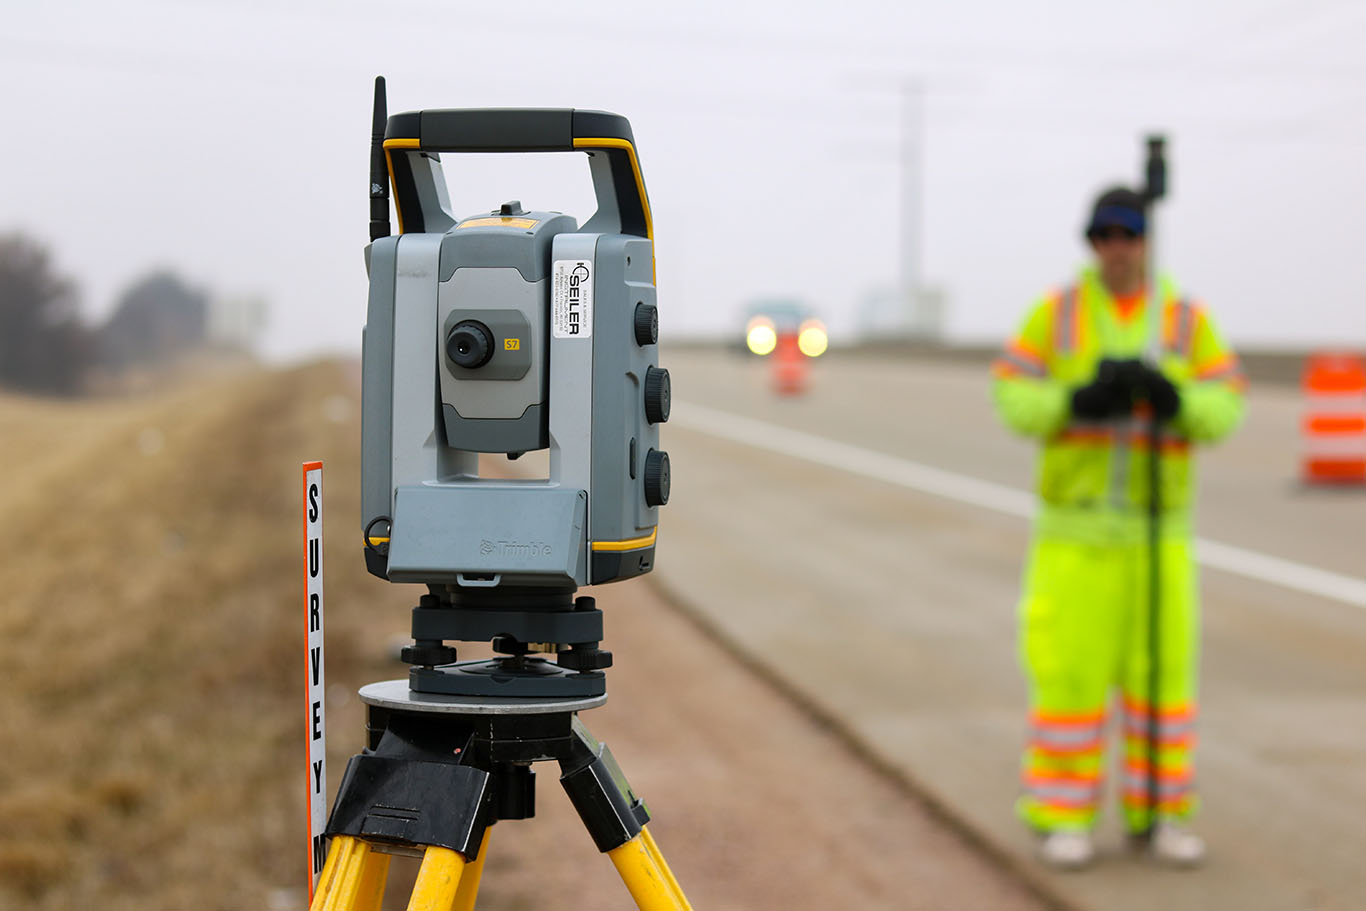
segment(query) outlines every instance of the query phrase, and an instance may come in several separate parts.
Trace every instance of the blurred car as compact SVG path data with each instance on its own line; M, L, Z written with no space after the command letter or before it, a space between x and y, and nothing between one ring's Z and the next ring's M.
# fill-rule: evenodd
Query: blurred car
M744 339L746 348L755 355L764 356L771 354L783 343L794 344L801 354L813 358L822 355L828 347L828 338L824 324L814 316L813 311L803 303L792 300L759 301L747 308Z

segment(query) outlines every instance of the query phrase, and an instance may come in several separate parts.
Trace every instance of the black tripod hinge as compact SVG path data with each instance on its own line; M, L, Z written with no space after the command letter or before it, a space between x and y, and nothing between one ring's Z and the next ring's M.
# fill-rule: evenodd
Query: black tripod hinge
M594 750L586 756L581 753L562 761L561 783L600 852L608 852L636 837L650 818L647 807L633 792L607 747L590 739L586 744L582 739L579 744ZM583 729L576 723L576 734Z
M455 850L472 862L477 855L485 829L495 821L495 795L489 785L489 772L457 763L363 754L350 758L326 829L328 836L347 835L412 847L438 845Z

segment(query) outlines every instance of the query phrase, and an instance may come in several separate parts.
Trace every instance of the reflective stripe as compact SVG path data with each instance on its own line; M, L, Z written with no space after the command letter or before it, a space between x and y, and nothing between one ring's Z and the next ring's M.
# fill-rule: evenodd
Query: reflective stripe
M1057 307L1054 324L1054 351L1063 354L1074 352L1079 346L1078 317L1078 289L1074 285L1062 290Z
M1175 326L1169 350L1183 357L1189 357L1193 346L1194 330L1196 312L1194 306L1182 298L1174 304L1175 312Z
M1100 789L1098 784L1094 785L1047 783L1029 783L1026 788L1029 794L1042 802L1068 806L1087 806L1097 801Z
M1159 743L1174 745L1184 742L1194 733L1195 725L1193 721L1183 721L1181 722L1159 722L1157 732ZM1126 721L1124 728L1124 735L1130 739L1145 740L1149 734L1147 719Z
M1164 781L1159 778L1158 787L1159 799L1166 798L1173 798L1186 795L1193 790L1193 784L1190 780L1180 781ZM1147 795L1148 782L1146 776L1126 774L1124 781L1124 789L1126 793Z
M1023 374L1042 378L1047 376L1047 369L1040 364L1034 363L1015 351L1007 350L997 358L995 367L1005 367L1007 372Z
M1195 707L1188 705L1179 705L1158 713L1156 732L1158 744L1164 746L1188 746L1192 742L1195 728ZM1145 706L1127 698L1124 702L1123 728L1124 736L1132 741L1146 741L1149 735L1150 718Z
M1032 734L1033 743L1057 747L1074 747L1080 744L1086 744L1099 743L1101 738L1100 726L1081 728L1053 728L1035 725Z

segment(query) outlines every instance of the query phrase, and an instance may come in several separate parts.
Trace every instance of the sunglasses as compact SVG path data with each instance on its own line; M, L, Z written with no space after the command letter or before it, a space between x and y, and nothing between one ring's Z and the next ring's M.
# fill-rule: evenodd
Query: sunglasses
M1097 242L1106 242L1119 239L1130 241L1138 239L1141 235L1127 228L1116 226L1094 229L1087 235L1091 240Z

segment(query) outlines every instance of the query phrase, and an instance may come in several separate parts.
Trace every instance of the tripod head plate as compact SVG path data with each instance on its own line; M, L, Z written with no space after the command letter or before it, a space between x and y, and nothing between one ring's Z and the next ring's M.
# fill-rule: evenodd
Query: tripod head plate
M585 711L606 703L606 695L584 697L511 699L504 697L464 696L411 692L407 678L372 683L360 688L358 696L367 705L399 711L465 715L530 715Z

